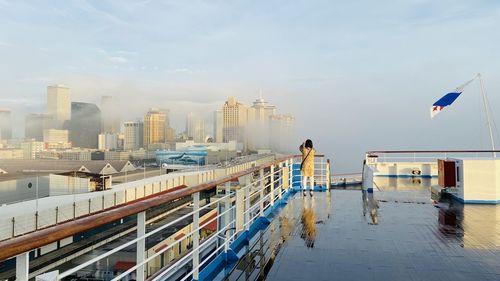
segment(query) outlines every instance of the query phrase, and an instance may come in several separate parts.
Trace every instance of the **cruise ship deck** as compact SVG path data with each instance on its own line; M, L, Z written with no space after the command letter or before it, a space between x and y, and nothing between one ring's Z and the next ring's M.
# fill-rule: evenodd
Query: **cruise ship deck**
M313 196L301 192L300 162L294 156L276 159L262 159L261 163L245 163L238 166L191 174L160 176L148 180L116 185L114 189L83 201L78 200L72 205L73 209L65 207L58 208L75 216L58 221L59 213L44 212L35 222L43 222L43 228L21 234L22 215L11 221L11 237L0 242L0 260L6 259L5 268L10 265L9 276L15 275L18 281L40 276L48 280L164 280L437 280L500 280L500 205L484 205L464 204L444 195L436 194L437 177L401 177L379 176L369 179L362 185L351 185L344 179L338 184L331 184L329 161L318 154L315 161L315 191ZM83 233L88 234L85 242L91 243L108 229L113 230L111 238L84 250L93 251L59 261L53 254L81 244ZM190 210L174 216L162 209L173 202L178 202ZM47 245L56 245L53 250L35 257L33 252ZM41 259L60 263L39 269L35 268ZM55 215L55 226L45 226L50 215ZM64 239L74 239L67 245L63 245ZM81 215L81 206L90 211ZM29 209L24 216L30 218ZM114 202L111 208L105 203Z
M452 201L438 203L430 201L431 193L425 182L406 186L398 191L397 184L391 187L382 185L380 190L374 193L358 190L332 190L328 192L316 192L313 197L296 193L279 215L279 221L296 221L267 274L267 280L453 280L500 280L500 256L498 207L494 206L463 205ZM305 208L312 208L315 214L314 222L315 235L308 237L307 223L300 220ZM411 179L399 179L398 181L411 181Z

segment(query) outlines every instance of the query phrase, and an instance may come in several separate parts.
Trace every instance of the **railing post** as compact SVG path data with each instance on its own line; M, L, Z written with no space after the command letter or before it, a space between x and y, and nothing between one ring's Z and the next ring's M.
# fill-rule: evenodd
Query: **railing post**
M270 202L271 206L274 206L274 199L275 201L274 194L274 181L275 183L274 176L274 165L271 165L270 170Z
M259 189L259 196L260 204L259 215L262 216L264 215L264 194L265 184L264 173L264 169L260 169L259 172L259 178L260 182Z
M226 210L224 221L226 226L225 235L225 251L226 253L229 249L229 245L230 233L229 229L230 229L229 223L230 221L230 217L231 213L228 211L231 207L231 199L230 192L231 182L226 182L225 185L225 193L226 197L225 204L225 212Z
M199 231L199 211L200 205L199 192L197 192L192 195L193 199L193 231L194 229L193 238L193 254L192 258L193 268L193 280L198 280L199 278L199 236L200 238Z
M331 183L330 166L330 161L331 160L327 159L326 164L326 173L327 181L326 185L327 183L326 189L327 187L327 191L329 191L331 187Z
M243 191L240 187L236 192L235 205L235 228L236 232L242 231L244 228L244 217L243 215L245 211L244 189Z
M289 187L290 189L293 188L293 158L291 158L289 162Z
M143 237L146 233L146 212L144 211L137 214L137 237ZM145 260L145 239L143 238L137 241L136 252L136 264L140 264L141 263ZM145 279L145 274L144 265L142 265L137 268L136 273L136 277L138 281L144 281Z
M283 162L278 165L279 172L278 175L279 175L278 186L278 198L280 199L282 198L283 182L283 174L282 176L283 170L282 168L284 164Z
M29 279L29 252L24 252L26 253L21 254L16 257L16 281L28 281Z
M248 176L246 182L245 180L245 185L246 187L244 192L245 196L244 202L245 206L244 209L246 213L245 214L244 220L245 224L245 230L249 230L251 216L250 209L250 194L251 180L252 180L250 176Z

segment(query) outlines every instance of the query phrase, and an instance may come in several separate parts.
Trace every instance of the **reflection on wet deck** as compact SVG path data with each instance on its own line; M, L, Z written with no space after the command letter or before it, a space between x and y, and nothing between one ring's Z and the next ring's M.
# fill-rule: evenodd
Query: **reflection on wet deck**
M267 280L457 280L500 280L500 206L464 205L451 201L444 201L437 205L431 202L429 186L420 183L412 188L406 185L401 192L402 186L384 186L374 194L364 194L359 190L334 190L330 192L316 193L313 198L296 194L279 215L280 219L274 221L297 221L289 231L290 235L284 243L267 275ZM314 208L315 231L313 246L304 234L301 219L304 208Z

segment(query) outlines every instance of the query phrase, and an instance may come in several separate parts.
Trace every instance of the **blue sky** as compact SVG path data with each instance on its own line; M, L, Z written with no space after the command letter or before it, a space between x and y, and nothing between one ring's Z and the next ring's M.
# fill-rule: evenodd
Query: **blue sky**
M498 120L500 61L498 47L500 43L500 4L496 1L433 1L421 0L399 1L12 1L0 0L0 107L11 107L17 114L16 120L22 120L23 113L43 111L47 84L64 83L71 87L74 100L98 102L100 95L115 95L123 101L123 113L130 119L141 116L148 107L157 106L171 108L174 127L182 128L185 114L190 111L203 112L209 126L211 112L220 106L228 95L234 95L248 104L258 96L260 88L266 98L284 112L293 113L297 118L297 141L310 136L319 148L332 158L337 171L358 171L364 151L372 149L413 149L488 148L486 130L480 112L477 83L471 84L453 106L431 121L429 117L429 106L448 91L470 79L479 71L483 74L496 120Z

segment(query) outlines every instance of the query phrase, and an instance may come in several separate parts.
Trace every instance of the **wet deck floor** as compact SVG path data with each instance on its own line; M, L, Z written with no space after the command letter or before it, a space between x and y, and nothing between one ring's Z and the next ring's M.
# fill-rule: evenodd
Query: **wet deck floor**
M329 193L315 193L314 198L297 193L280 213L280 217L295 217L297 222L289 237L276 257L274 263L267 276L267 280L437 280L500 280L500 207L492 206L463 205L455 203L442 203L438 209L430 199L430 192L428 188L406 188L402 191L388 188L384 191L376 191L374 195L363 193L359 190L333 190ZM304 206L314 208L316 232L313 247L309 247L301 229L300 217Z

